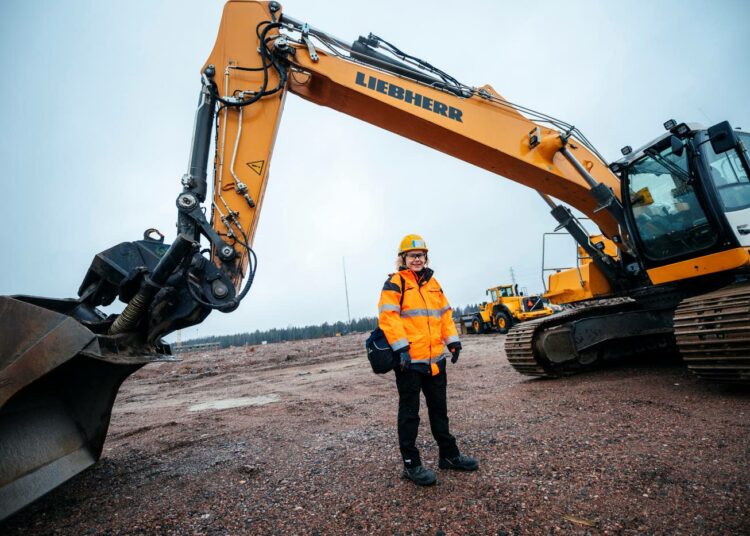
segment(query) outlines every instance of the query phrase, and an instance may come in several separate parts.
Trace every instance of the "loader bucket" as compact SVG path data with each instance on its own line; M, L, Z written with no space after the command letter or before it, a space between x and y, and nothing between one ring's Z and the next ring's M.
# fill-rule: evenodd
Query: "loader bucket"
M0 520L4 519L96 462L100 456L108 428L113 404L119 387L126 377L148 362L158 360L154 357L120 356L110 351L102 352L100 337L72 316L72 310L78 303L73 300L53 300L42 298L0 296Z

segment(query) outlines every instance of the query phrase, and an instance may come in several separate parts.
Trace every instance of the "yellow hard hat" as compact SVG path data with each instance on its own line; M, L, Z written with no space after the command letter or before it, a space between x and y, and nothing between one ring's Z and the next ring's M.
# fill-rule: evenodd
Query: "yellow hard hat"
M427 245L424 240L420 235L414 234L407 234L401 241L399 249L399 254L415 250L421 250L428 251Z

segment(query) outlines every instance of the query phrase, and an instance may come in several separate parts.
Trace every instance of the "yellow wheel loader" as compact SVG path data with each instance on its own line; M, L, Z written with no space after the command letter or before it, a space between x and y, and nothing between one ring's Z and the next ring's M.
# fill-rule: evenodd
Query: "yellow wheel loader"
M544 297L540 295L526 295L518 290L518 285L503 285L486 289L486 295L490 297L491 301L482 303L476 313L465 314L460 317L461 333L473 333L478 334L490 332L505 334L517 323L550 315L554 312L545 302Z

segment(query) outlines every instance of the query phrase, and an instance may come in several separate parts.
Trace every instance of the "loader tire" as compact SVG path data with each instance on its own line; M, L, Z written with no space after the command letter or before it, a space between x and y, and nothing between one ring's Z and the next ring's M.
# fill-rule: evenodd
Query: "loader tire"
M506 334L512 326L512 320L507 313L501 311L495 314L494 321L494 325L497 331L502 334Z
M472 327L475 334L482 334L485 332L484 325L480 317L476 316L472 322Z

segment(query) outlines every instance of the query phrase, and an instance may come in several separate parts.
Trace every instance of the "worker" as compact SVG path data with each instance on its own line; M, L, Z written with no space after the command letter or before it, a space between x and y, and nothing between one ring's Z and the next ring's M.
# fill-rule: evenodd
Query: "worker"
M419 423L420 392L424 393L432 433L439 446L439 468L474 472L478 467L478 461L472 457L460 455L454 436L449 433L449 420L447 415L446 344L453 364L457 362L462 348L452 316L452 311L440 285L428 265L428 249L422 237L411 233L401 241L397 257L397 271L386 280L379 301L379 324L394 352L399 358L395 371L399 399L398 414L398 439L404 466L403 476L419 485L431 485L437 481L435 472L423 466L416 445Z

